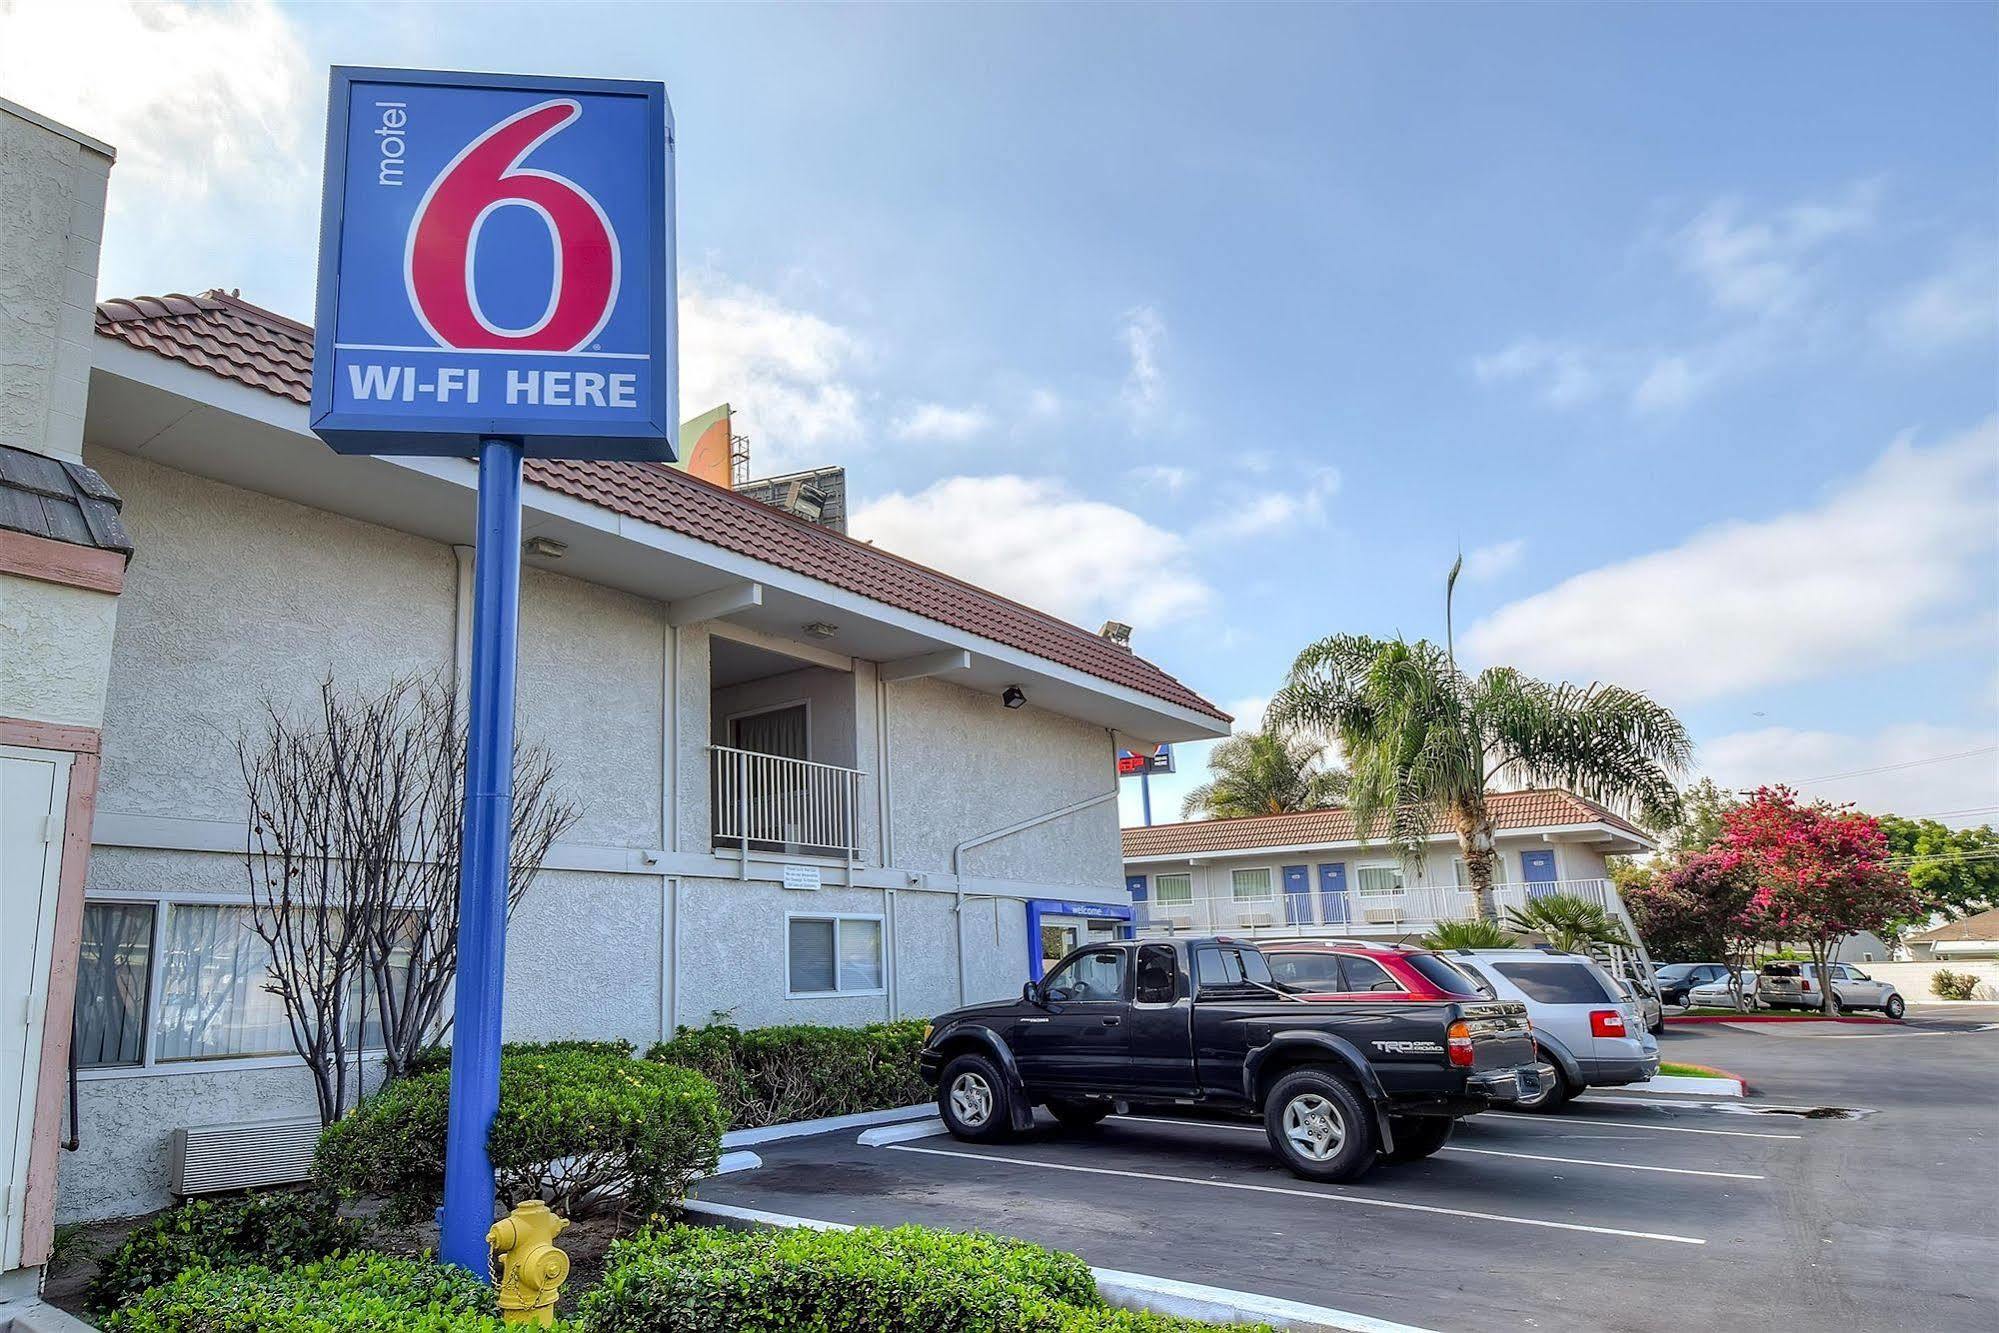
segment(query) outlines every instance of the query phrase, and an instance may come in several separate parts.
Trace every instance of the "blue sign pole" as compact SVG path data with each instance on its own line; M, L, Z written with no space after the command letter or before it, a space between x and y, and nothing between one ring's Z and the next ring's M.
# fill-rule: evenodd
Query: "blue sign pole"
M483 1275L489 1260L486 1233L494 1221L495 1183L486 1140L498 1106L511 821L521 535L522 445L488 437L480 445L477 532L455 1008L440 1248L443 1260Z
M1150 771L1149 767L1141 773L1141 785L1143 818L1144 826L1151 827L1153 822L1149 783Z

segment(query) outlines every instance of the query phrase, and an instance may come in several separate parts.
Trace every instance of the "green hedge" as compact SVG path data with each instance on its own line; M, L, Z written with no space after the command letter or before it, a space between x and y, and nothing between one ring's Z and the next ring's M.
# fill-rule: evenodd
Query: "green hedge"
M501 1197L508 1205L539 1196L568 1217L610 1212L662 1215L674 1212L692 1183L716 1167L725 1119L714 1088L705 1078L687 1069L630 1058L617 1048L564 1045L552 1049L518 1047L503 1056L499 1108L487 1139ZM387 1199L396 1218L419 1217L441 1198L450 1073L445 1069L395 1080L322 1133L314 1163L317 1177L348 1195L376 1195Z
M576 1053L608 1057L612 1056L631 1057L637 1054L635 1044L622 1039L592 1040L572 1038L541 1042L509 1042L502 1046L502 1057ZM446 1045L427 1048L418 1054L404 1074L411 1076L449 1070L452 1056L452 1047Z
M171 1281L190 1268L265 1263L287 1265L307 1263L359 1247L362 1228L338 1215L334 1198L326 1192L287 1190L189 1202L159 1214L140 1225L102 1265L88 1292L93 1307L105 1310L119 1309L148 1288Z
M793 1025L744 1030L728 1024L679 1029L671 1042L656 1044L646 1058L694 1069L713 1081L733 1128L749 1128L923 1103L934 1095L917 1074L917 1056L923 1043L924 1020L906 1020L856 1027Z
M611 1248L603 1283L582 1302L581 1320L590 1333L1177 1333L1218 1327L1197 1321L1112 1309L1102 1302L1089 1269L1080 1259L1024 1242L990 1235L953 1233L907 1226L838 1232L795 1230L727 1231L682 1227L651 1230Z
M170 1284L153 1288L107 1319L103 1326L110 1333L353 1333L357 1330L378 1330L384 1333L509 1333L520 1326L503 1323L496 1315L490 1286L460 1269L373 1254L359 1254L306 1266L276 1269L262 1266L190 1270ZM578 1333L574 1324L557 1324L558 1328Z

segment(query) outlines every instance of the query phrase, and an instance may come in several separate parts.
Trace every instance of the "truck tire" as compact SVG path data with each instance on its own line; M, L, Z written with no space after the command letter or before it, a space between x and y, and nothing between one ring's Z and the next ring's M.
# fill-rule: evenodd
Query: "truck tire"
M1382 1155L1382 1160L1391 1163L1409 1163L1427 1158L1443 1148L1452 1136L1457 1123L1456 1119L1447 1117L1391 1116L1390 1127L1394 1142L1393 1150Z
M1534 1113L1549 1113L1559 1110L1575 1093L1559 1061L1553 1059L1537 1051L1540 1062L1552 1065L1555 1071L1555 1078L1551 1086L1534 1099L1516 1102L1513 1107L1520 1111Z
M1074 1130L1085 1129L1096 1125L1111 1113L1113 1107L1106 1102L1051 1100L1044 1104L1049 1112L1066 1128Z
M1372 1111L1349 1083L1323 1067L1304 1067L1282 1075L1269 1090L1264 1102L1264 1123L1268 1139L1277 1155L1294 1174L1306 1179L1324 1182L1346 1182L1364 1175L1375 1163L1378 1148Z
M938 1082L938 1102L941 1119L953 1137L972 1142L996 1142L1008 1137L1011 1127L1006 1080L994 1061L982 1054L965 1053L946 1063Z

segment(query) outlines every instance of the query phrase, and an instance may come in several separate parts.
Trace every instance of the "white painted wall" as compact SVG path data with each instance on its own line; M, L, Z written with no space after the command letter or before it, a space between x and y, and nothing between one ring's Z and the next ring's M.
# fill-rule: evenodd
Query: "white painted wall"
M106 701L107 671L117 619L118 599L116 595L0 573L0 716L87 727L101 726Z

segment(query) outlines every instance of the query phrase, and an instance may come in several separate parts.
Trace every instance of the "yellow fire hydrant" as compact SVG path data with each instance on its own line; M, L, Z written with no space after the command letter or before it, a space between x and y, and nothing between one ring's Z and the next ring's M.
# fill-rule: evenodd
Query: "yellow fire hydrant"
M494 1224L487 1234L488 1247L499 1260L497 1303L505 1322L551 1326L561 1285L570 1271L569 1257L553 1243L556 1237L570 1222L552 1212L544 1202L535 1198L516 1205L509 1217Z

